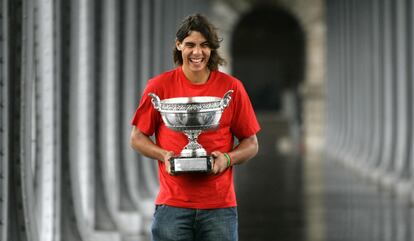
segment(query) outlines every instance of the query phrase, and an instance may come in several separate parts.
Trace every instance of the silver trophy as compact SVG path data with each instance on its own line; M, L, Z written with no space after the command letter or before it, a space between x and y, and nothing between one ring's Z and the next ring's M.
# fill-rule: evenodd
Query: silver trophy
M155 109L159 111L166 126L170 129L183 132L187 137L189 142L182 150L179 156L174 157L170 159L171 169L171 173L176 174L190 172L211 172L214 160L197 141L198 137L202 131L212 130L218 127L221 119L222 113L229 104L233 90L229 90L222 98L209 96L183 97L172 98L161 100L155 93L148 93L152 98L152 103Z

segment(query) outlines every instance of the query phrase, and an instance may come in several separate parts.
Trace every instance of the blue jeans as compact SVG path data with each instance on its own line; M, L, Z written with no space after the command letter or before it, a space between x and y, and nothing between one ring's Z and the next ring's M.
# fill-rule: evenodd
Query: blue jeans
M152 240L155 241L238 241L238 220L237 209L236 207L228 208L203 210L204 209L196 209L180 208L164 205L158 205L156 208L152 225Z

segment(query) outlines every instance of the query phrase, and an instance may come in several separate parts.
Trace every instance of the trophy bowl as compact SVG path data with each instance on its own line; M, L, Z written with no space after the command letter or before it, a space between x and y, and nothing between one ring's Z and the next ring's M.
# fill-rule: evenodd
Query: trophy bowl
M179 156L173 160L180 160L182 163L175 163L174 167L181 166L187 166L187 168L181 172L200 171L200 167L204 172L204 159L210 159L206 162L212 162L212 157L207 155L206 151L197 141L198 136L200 135L202 131L213 130L219 126L222 113L229 104L233 90L228 90L223 97L224 98L209 96L183 97L172 98L160 100L160 99L155 93L148 93L152 97L151 101L155 109L159 111L165 124L169 129L182 132L187 136L189 143L184 147ZM201 160L202 166L197 164L196 160ZM194 167L190 168L190 164L195 165ZM185 161L187 164L183 164Z

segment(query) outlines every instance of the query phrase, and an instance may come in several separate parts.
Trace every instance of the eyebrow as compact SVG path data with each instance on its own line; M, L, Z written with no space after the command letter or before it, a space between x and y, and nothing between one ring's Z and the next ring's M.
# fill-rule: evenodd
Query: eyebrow
M184 44L196 44L196 43L192 41L187 41L189 42L184 42ZM199 44L201 44L201 45L205 44L209 44L209 43L207 40L205 41Z

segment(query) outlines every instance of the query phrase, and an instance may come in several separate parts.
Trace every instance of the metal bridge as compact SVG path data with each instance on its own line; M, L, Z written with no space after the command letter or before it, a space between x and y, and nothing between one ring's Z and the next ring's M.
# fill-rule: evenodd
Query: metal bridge
M321 241L412 241L414 186L414 83L413 57L414 53L414 5L412 0L311 0L307 1L199 0L0 0L0 241L129 241L150 240L148 232L154 209L153 203L158 187L155 162L134 152L129 144L130 122L147 79L173 67L172 54L175 31L182 18L191 13L200 12L210 17L223 37L221 50L229 63L223 70L241 79L250 95L262 127L259 137L260 153L247 164L236 168L235 180L239 205L240 241L296 240Z

